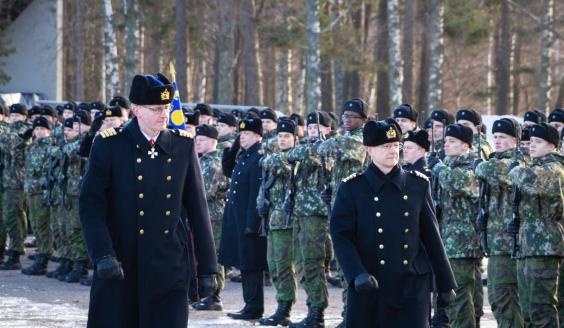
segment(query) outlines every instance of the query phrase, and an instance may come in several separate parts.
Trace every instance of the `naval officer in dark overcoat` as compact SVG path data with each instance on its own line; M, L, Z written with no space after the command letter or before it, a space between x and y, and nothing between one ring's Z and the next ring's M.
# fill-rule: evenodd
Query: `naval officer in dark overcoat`
M111 128L103 131L95 138L90 154L88 167L82 182L79 206L80 219L89 255L95 267L89 305L88 327L186 327L188 319L188 286L192 275L198 275L201 285L211 290L215 288L215 275L217 271L216 254L201 174L192 136L185 131L167 129L170 103L174 94L174 87L164 75L135 75L129 97L136 117L122 128ZM192 246L189 240L189 229L192 230L194 250L197 258L196 272L193 273L190 255ZM182 219L182 208L186 210L188 223Z
M440 304L452 302L456 283L441 240L431 198L428 178L417 171L407 172L398 166L401 133L395 125L384 121L369 121L363 129L363 142L372 162L363 173L354 174L343 180L337 194L331 218L330 227L336 256L349 285L345 319L346 327L367 327L374 328L403 327L409 328L428 327L431 291L435 274Z

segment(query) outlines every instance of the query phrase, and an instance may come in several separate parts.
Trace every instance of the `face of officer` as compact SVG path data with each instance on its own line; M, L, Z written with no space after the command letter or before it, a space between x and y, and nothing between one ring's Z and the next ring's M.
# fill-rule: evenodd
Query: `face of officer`
M209 115L205 115L201 114L199 117L199 126L201 126L205 124L208 125L213 125L212 122L214 117Z
M473 122L466 120L458 120L457 123L467 127L471 129L474 135L478 133L478 130L476 126Z
M404 134L408 132L408 131L412 131L416 129L417 123L411 120L406 118L398 117L399 118L395 118L401 129L402 134Z
M294 147L296 138L294 135L288 132L280 132L278 133L277 134L277 141L279 149L283 151Z
M432 127L433 137L435 141L442 140L443 136L443 131L444 127L443 123L435 120L432 120L433 128ZM430 135L432 134L430 133L429 133Z
M405 141L403 144L403 159L409 164L413 164L423 157L425 156L426 152L424 148L420 146L416 143L411 141Z
M74 116L74 112L73 111L69 109L65 109L63 112L63 120L70 118L72 118Z
M343 124L343 126L346 131L350 131L354 130L359 127L363 124L365 120L362 116L357 113L353 111L344 111L341 117ZM308 125L308 129L309 131L309 127Z
M166 104L167 105L136 105L133 107L133 111L138 120L140 129L146 134L150 136L155 136L161 131L165 130L167 126L169 115L170 105Z
M545 140L541 138L535 137L531 137L530 140L530 148L529 146L530 154L531 158L537 158L542 157L555 150L556 148L555 144L550 143Z
M14 123L20 121L25 121L27 117L27 116L22 114L16 113L10 113L9 119L10 123Z
M457 157L462 155L468 152L470 148L468 144L456 138L450 136L446 136L445 139L445 145L444 149L445 151L445 155L452 157Z
M215 139L206 136L200 135L199 135L195 137L195 149L198 154L206 154L216 150L217 145L218 141Z
M71 140L75 138L78 134L78 132L73 128L65 127L64 130L64 136L66 141Z
M397 165L399 161L400 142L390 142L382 145L370 147L368 146L364 146L370 157L373 163L385 174L391 171L392 168Z
M220 122L219 121L216 125L216 128L220 137L223 136L228 135L236 131L236 127L228 126L230 125Z
M277 123L270 119L262 119L261 118L263 131L268 132L273 130L277 128Z
M559 136L561 131L564 127L564 123L560 122L552 121L554 122L550 122L549 124L557 129L559 134Z
M245 130L246 131L241 131L240 136L240 146L245 150L249 149L251 147L262 139L262 137L258 134L251 131Z
M318 132L318 124L314 123L310 124L307 127L308 136L313 138L317 138L319 137ZM319 129L323 136L324 136L330 133L331 129L330 127L326 127L322 125L319 125Z
M498 153L507 151L507 150L515 148L517 143L517 139L514 137L504 133L498 132L497 132L493 134L494 142L494 148L495 152L499 152Z
M39 126L35 127L33 132L34 136L38 139L44 138L50 136L51 132L51 130L43 127L42 127Z

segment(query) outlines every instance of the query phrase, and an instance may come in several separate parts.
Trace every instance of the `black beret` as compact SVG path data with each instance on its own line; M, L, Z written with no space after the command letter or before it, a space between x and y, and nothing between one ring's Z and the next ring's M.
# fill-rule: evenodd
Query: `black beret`
M462 120L466 120L471 122L476 126L481 125L482 123L482 118L480 114L475 110L471 108L464 108L459 110L456 114L456 121Z
M415 109L414 110L410 104L402 104L395 109L393 113L393 117L396 118L404 118L409 119L416 122L418 117L418 113Z
M68 102L63 106L63 110L70 110L74 112L75 110L76 112L77 107L76 103L72 102Z
M524 121L527 121L532 122L536 124L538 124L546 121L546 119L545 114L538 110L534 109L534 110L527 111L524 115Z
M296 134L297 130L296 124L293 120L289 119L282 119L278 121L277 126L277 133L284 132L290 133L294 135Z
M198 126L199 124L199 120L200 112L196 112L183 108L183 113L185 117L186 121L186 124L191 125Z
M518 138L521 130L520 125L518 122L512 119L508 118L503 118L498 120L497 120L493 123L492 130L492 134L495 133L502 133Z
M68 118L63 121L63 126L64 128L68 128L72 129L73 127L74 119L72 118Z
M319 122L322 126L329 127L331 126L331 119L327 113L328 112L321 111L317 111L315 112L309 113L307 117L307 125L312 124L317 124L318 122L318 116L319 118Z
M78 106L77 110L82 110L90 112L91 108L90 109L90 104L88 103L80 103Z
M448 136L453 137L463 142L468 144L471 148L472 147L473 139L473 130L468 127L464 126L460 124L452 124L447 127L446 131L445 136Z
M404 140L404 142L406 141L410 141L415 143L426 150L427 151L429 151L430 147L430 141L428 140L429 134L424 130L421 130L417 131L408 131L407 136Z
M259 135L262 136L263 130L262 126L262 122L260 118L246 117L246 118L240 121L239 124L239 131L250 131L254 132Z
M22 104L16 103L18 104L12 104L9 109L10 114L13 113L25 115L27 115L27 108Z
M541 124L536 124L531 127L530 132L530 137L535 137L540 138L548 142L554 144L557 148L559 144L559 135L557 129L550 125L546 123L539 123Z
M129 109L131 104L129 100L126 98L122 96L115 96L110 100L109 104L110 106L114 106L118 105L122 108Z
M551 122L559 122L564 123L564 112L562 109L558 108L555 109L555 110L550 113L548 120L549 124Z
M120 106L107 106L105 110L103 111L106 118L107 117L123 117L123 113Z
M166 76L158 72L156 76L150 75L136 75L132 81L129 96L131 102L138 105L150 105L171 104L174 94L174 87Z
M343 112L350 111L351 111L355 112L359 114L364 118L368 117L367 116L366 112L367 110L367 105L362 99L354 98L344 103L343 108Z
M446 126L454 123L454 116L445 110L441 109L438 110L435 110L432 112L430 117L434 120L442 123L446 122Z
M41 127L46 128L50 130L52 129L51 123L44 117L40 117L42 116L35 118L32 123L33 130L34 129L37 127Z
M297 113L292 113L289 118L295 122L297 126L305 126L305 122L303 116Z
M202 115L206 115L213 116L213 111L211 107L207 104L203 103L199 103L195 106L194 110L195 112L199 112L201 116Z
M277 115L275 111L270 108L264 108L260 113L260 118L263 119L269 119L275 122L277 121Z
M64 109L62 105L57 105L56 108L58 115L60 115L60 117L63 113Z
M522 131L521 132L521 141L530 141L530 126L526 126L528 127L523 127ZM563 130L564 132L564 129Z
M218 118L217 121L219 123L223 123L233 127L237 126L237 118L233 115L229 113L221 113Z
M90 104L90 110L94 110L103 111L107 108L106 107L103 103L99 102L93 102L91 103ZM111 105L112 107L116 107L115 105Z
M368 146L377 146L388 143L393 142L397 142L401 141L401 133L395 125L385 121L381 121L369 120L365 125L363 129L363 145Z
M239 109L233 109L232 111L231 109L231 114L236 117L238 118L242 118L243 112Z
M41 108L41 115L46 116L57 117L57 113L56 112L51 106L47 105L43 105Z
M39 105L35 105L29 110L28 111L27 115L30 116L37 115L41 115L42 111L41 107Z
M196 136L205 136L214 139L218 140L218 131L212 126L205 124L200 126L196 127Z
M88 125L91 125L91 118L90 114L87 111L81 110L74 115L73 119L76 123L77 122L90 126Z

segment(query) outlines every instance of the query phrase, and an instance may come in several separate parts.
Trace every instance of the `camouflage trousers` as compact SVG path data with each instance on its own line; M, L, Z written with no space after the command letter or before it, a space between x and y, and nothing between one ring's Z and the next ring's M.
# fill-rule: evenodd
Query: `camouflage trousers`
M42 194L32 194L27 197L29 212L29 221L34 235L36 239L37 247L37 253L42 254L51 255L53 250L53 236L50 223L50 210L44 203L44 199Z
M307 295L306 305L324 310L328 305L328 297L327 282L325 272L326 250L326 239L328 235L328 222L326 217L322 216L306 216L294 221L294 247L299 279Z
M217 252L219 252L221 235L222 221L218 220L214 221L212 220L211 222L214 239L215 245ZM224 267L218 263L218 275L217 273L218 290L220 291L224 288L225 280L225 274Z
M524 326L523 319L519 305L516 260L512 259L508 256L490 256L487 269L488 273L488 298L491 305L491 308L499 328L519 328Z
M51 214L51 226L56 247L57 256L62 258L69 259L71 258L70 245L66 233L68 229L66 226L67 222L65 218L66 216L66 209L61 206L54 206L50 208Z
M558 308L559 318L560 328L564 328L564 283L561 282L564 278L564 261L560 267L559 277L558 294Z
M484 297L482 279L482 271L483 273L482 264L482 259L480 259L477 267L476 268L476 281L474 295L474 305L476 320L479 320L484 314L483 309Z
M450 323L450 328L476 328L475 299L476 285L479 279L477 274L480 262L480 259L449 259L458 287L455 289L456 295L455 301L446 310Z
M293 233L292 229L282 229L278 230L270 230L267 239L267 257L269 273L277 292L276 297L277 302L290 302L294 303L296 299L297 282L296 281L296 272L294 260L294 252Z
M527 257L518 261L517 268L517 275L519 290L519 302L523 316L525 327L540 327L555 328L559 327L558 299L559 279L559 274L563 259L555 257Z
M24 242L27 235L27 221L25 209L25 196L22 190L7 190L2 193L4 207L3 216L7 231L7 235L9 238L9 243L8 250L14 252L19 252L20 254L24 254Z
M64 234L66 238L69 254L69 259L73 261L84 261L88 260L88 255L82 232L82 228L80 222L78 210L79 200L78 196L70 196L66 198L67 205L64 218L65 224L64 226L66 230Z

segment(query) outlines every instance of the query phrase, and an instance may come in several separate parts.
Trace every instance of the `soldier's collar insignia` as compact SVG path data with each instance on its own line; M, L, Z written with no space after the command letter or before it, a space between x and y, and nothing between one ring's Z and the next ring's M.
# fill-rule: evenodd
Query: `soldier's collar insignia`
M162 92L161 92L160 96L161 100L170 100L170 92L166 89Z
M393 139L396 138L397 135L395 129L392 127L390 127L386 133L386 137L389 139Z

